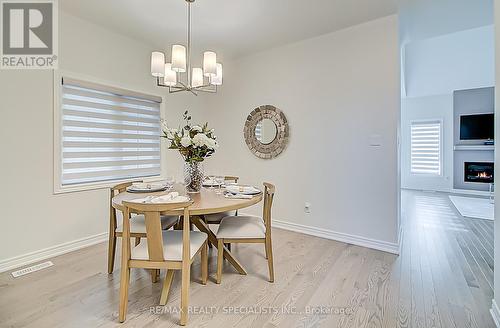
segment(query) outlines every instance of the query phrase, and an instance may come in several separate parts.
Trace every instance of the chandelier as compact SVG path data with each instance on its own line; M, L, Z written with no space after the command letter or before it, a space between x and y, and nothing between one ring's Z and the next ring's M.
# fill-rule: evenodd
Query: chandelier
M176 44L172 46L171 55L171 62L165 62L165 53L156 51L152 52L151 59L151 72L152 76L156 77L157 86L169 88L169 93L174 93L186 91L196 95L198 91L203 92L217 93L217 86L222 85L222 64L217 63L216 53L212 51L205 51L203 55L203 68L195 67L191 68L191 4L196 0L185 0L187 3L187 46Z

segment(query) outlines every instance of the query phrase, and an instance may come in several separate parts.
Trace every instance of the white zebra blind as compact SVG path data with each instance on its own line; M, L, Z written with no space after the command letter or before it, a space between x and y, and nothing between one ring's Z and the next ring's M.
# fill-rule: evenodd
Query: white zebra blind
M441 137L442 124L438 121L430 121L426 122L411 122L411 172L420 174L441 175L442 162Z
M64 78L62 82L61 105L61 184L65 186L142 177L159 176L161 172L160 163L160 108L161 98L87 82Z

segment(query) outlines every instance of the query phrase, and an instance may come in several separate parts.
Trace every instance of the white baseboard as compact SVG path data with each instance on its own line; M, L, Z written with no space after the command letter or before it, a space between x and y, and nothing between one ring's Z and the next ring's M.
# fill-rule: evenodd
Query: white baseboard
M495 300L493 298L492 302L492 306L490 310L493 320L495 323L496 327L500 328L500 310Z
M92 236L61 244L19 256L3 260L0 261L0 272L4 272L16 268L57 256L87 247L106 241L108 237L108 232Z
M387 252L394 254L399 254L402 233L400 233L398 244L337 232L321 228L312 227L278 220L273 220L273 227L319 237L338 241ZM96 235L65 243L15 257L0 261L0 272L4 272L13 269L60 255L87 247L106 241L108 237L108 233L102 233Z
M401 187L402 190L416 191L429 192L434 192L451 193L452 191L452 189L448 188L439 188L429 189L421 188L405 187Z
M400 246L397 244L354 235L347 234L321 228L312 227L278 220L272 220L272 226L278 228L323 238L338 241L382 251L394 254L399 255L400 251Z

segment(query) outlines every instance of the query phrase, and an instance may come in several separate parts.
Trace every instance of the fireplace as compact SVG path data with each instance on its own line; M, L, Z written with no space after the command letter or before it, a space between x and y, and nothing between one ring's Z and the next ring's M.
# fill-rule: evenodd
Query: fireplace
M485 183L494 183L494 163L488 162L464 162L464 182Z

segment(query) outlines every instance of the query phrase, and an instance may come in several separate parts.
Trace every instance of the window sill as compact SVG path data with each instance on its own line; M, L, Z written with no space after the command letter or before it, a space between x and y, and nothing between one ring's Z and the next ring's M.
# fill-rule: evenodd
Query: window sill
M146 177L141 177L130 179L115 180L109 181L83 184L68 186L55 185L53 192L54 195L67 193L71 193L87 191L93 190L108 189L118 184L127 182L138 181L150 181L161 180L165 178L162 176L150 176Z
M428 177L433 178L431 177L438 178L442 178L443 176L443 174L437 174L425 173L421 173L411 172L411 175L417 176Z

